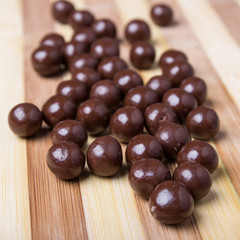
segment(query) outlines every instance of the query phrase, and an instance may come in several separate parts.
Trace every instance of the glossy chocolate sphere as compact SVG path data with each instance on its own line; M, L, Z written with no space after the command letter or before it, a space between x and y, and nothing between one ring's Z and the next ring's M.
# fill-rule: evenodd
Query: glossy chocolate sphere
M206 140L211 138L215 136L219 131L220 126L220 122L217 114L213 109L206 107L200 107L193 109L188 115L186 121L186 125L188 129L192 136L198 139L201 139Z
M88 138L87 131L83 124L81 122L74 120L65 120L60 122L55 125L51 134L51 136L53 144L56 144L63 141L68 141L76 143L80 148L84 147L84 146L86 143Z
M8 118L8 122L9 126L13 132L17 135L21 137L28 137L33 135L41 128L42 122L42 115L40 111L34 104L28 103L23 103L17 105L13 107L9 113Z
M147 129L150 134L154 135L159 127L166 122L177 123L178 123L178 118L176 112L170 107L165 104L161 103L155 103L147 107L147 108L144 113L145 121L145 125Z
M87 130L90 135L96 135L100 134L104 132L108 126L110 117L110 114L108 109L106 105L101 101L97 99L89 99L84 102L78 107L77 116L77 120L78 120L83 123Z
M215 149L208 143L204 141L199 140L195 140L185 144L181 149L178 154L177 159L178 164L181 164L187 162L195 162L199 163L205 167L210 173L213 173L217 168L219 160L218 155Z
M85 163L85 158L84 154L77 144L70 142L65 141L57 144L55 144L48 150L47 157L47 164L50 170L58 177L62 179L69 180L76 178L80 175L84 167Z
M130 185L135 192L143 198L148 200L150 196L155 187L160 183L164 181L169 180L171 179L171 175L169 169L161 162L157 159L150 158L146 159L145 159L135 162L132 166L130 170L128 178L129 180Z
M40 44L42 46L48 46L56 48L60 48L64 45L65 41L63 37L59 34L53 33L51 33L46 35L41 39Z
M74 11L74 7L71 3L67 1L63 1L61 0L62 1L57 1L52 4L52 13L55 19L58 21L62 23L66 23L68 22L68 18L71 13L72 12Z
M157 186L152 193L149 202L150 211L154 218L155 218L162 223L169 224L177 224L182 222L192 214L194 207L194 203L193 199L191 195L187 189L183 184L176 181L164 181Z
M126 160L130 168L133 164L142 159L152 158L160 160L162 160L163 156L163 151L161 145L156 138L150 135L146 134L140 134L136 136L128 143L126 150Z
M151 10L151 17L155 24L159 25L160 26L165 26L169 25L172 21L173 16L173 12L170 7L164 4L157 4L153 6Z
M110 129L112 134L121 142L127 143L128 142L135 136L143 132L144 123L144 119L142 114L140 110L136 107L132 106L127 106L125 107L119 108L112 116L110 122Z
M82 43L88 46L89 48L90 46L96 39L97 38L95 33L91 28L85 27L83 27L81 28L75 32L73 36L72 35L72 40L73 42L77 42Z
M121 146L119 143L116 139L110 136L103 136L94 140L89 147L87 153L87 163L90 170L95 174L99 176L107 177L115 175L120 169L122 165L122 159L123 161L122 154Z
M160 143L162 147L164 152L164 156L166 157L168 161L175 160L177 159L177 155L180 150L185 144L191 140L190 134L189 133L185 127L179 124L166 122L159 127L154 136L157 138Z
M98 38L107 37L111 38L115 38L116 36L116 27L114 23L111 20L107 19L101 19L94 21L94 22L91 27L92 29L95 33L97 37Z
M76 115L76 105L72 99L68 97L61 95L55 95L51 97L43 104L42 111L44 121L51 127L53 127L59 122L68 119L74 119Z

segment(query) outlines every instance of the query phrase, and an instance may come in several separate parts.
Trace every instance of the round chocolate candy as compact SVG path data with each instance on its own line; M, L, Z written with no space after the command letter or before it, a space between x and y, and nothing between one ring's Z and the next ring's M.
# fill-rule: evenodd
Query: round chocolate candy
M145 86L138 86L134 88L133 88L130 90L129 90L124 99L124 106L134 106L138 107L144 114L145 109L150 105L154 103L158 102L159 98L157 93Z
M187 162L195 162L199 163L205 167L210 173L213 173L217 168L219 160L218 155L216 151L209 143L199 140L195 140L185 144L181 149L178 154L177 159L178 164L181 164Z
M69 81L64 81L59 84L56 92L57 94L66 96L72 99L77 105L81 103L87 99L88 97L88 87L84 84L77 80L67 80Z
M119 143L116 139L110 136L103 136L94 140L89 147L87 153L87 163L90 170L96 175L106 177L112 176L116 174L120 169L122 165L122 159L123 161L122 154L121 146Z
M170 7L164 4L155 4L151 9L151 17L155 24L161 26L165 26L169 25L172 21L173 17L173 12Z
M90 46L96 39L97 38L95 33L91 28L85 27L83 27L81 28L75 32L73 36L72 35L72 40L73 42L77 42L87 45L89 48Z
M189 77L182 81L179 88L193 95L196 99L198 103L198 105L202 105L205 102L207 93L207 87L205 81L200 78L196 77Z
M194 109L189 113L186 119L186 125L189 131L194 138L206 140L211 138L215 136L219 131L220 126L220 122L217 114L213 109L206 107L202 106Z
M136 136L128 143L126 150L126 160L130 168L133 164L142 159L152 158L160 160L162 160L163 156L163 151L161 145L156 138L150 135L146 134L140 134Z
M9 113L8 118L8 123L12 131L17 135L21 137L29 137L33 135L41 128L42 122L42 115L40 111L34 104L28 103L22 103L13 107Z
M55 95L51 97L43 104L42 111L44 121L51 127L53 127L59 122L68 119L74 119L76 115L76 105L72 99L68 97L61 95Z
M160 126L156 132L154 136L157 138L160 143L162 147L164 152L164 156L166 157L168 161L176 160L177 159L177 155L180 150L187 142L191 141L191 138L189 133L185 127L179 124L167 122L166 122Z
M124 69L128 68L128 67L125 61L122 59L116 56L112 56L110 57L104 58L100 63L98 67L98 71L102 76L104 78L109 79L113 79L114 75L118 72Z
M138 41L149 41L151 36L150 28L149 28L148 24L144 21L139 19L135 19L135 20L130 21L125 28L125 36L128 41L132 43Z
M55 19L60 22L62 23L66 23L68 22L68 18L71 13L72 12L73 12L75 8L74 7L70 2L66 1L56 1L58 2L54 2L52 6L52 13Z
M107 19L100 19L95 21L94 21L91 27L92 29L95 33L97 37L98 38L107 37L111 38L115 38L116 36L116 27L115 25L111 20Z
M98 99L104 102L109 109L111 111L116 109L120 104L122 99L122 95L120 90L112 80L102 80L92 85L89 96L90 99Z
M155 218L162 223L169 224L177 224L182 222L192 214L194 207L194 203L193 199L191 195L187 189L182 183L175 181L164 181L155 188L152 193L149 201L149 205L150 211L154 218Z
M84 102L78 107L77 116L77 120L78 120L83 123L87 130L90 135L96 135L100 134L104 132L108 126L110 117L110 114L108 109L104 102L101 101L97 99L89 99Z
M130 53L130 59L134 67L135 67L138 69L147 69L151 68L154 62L155 56L155 50L151 43L144 41L138 41L133 44Z
M40 46L48 46L57 48L61 48L64 45L65 41L63 37L59 34L53 33L51 33L46 35L41 39L40 44Z
M76 32L78 30L82 27L88 27L93 23L95 19L93 15L88 11L83 11L85 10L77 11L75 10L71 12L68 19L68 22Z
M171 175L169 169L161 162L157 159L150 158L146 159L145 159L135 162L132 166L130 170L129 175L128 177L131 188L139 195L143 198L148 200L150 196L155 187L162 182L171 179Z
M85 143L86 144L88 137L86 128L85 128L81 122L74 120L65 120L60 122L55 125L51 134L51 136L53 144L56 144L63 141L68 141L76 143L80 148L84 147Z
M127 143L128 142L135 136L143 132L144 123L144 119L142 114L140 110L136 107L132 106L127 106L125 107L119 108L112 116L110 122L110 129L112 134L121 142Z
M71 142L66 141L55 144L48 150L47 157L47 164L50 170L58 177L62 179L69 180L76 178L82 173L85 163L85 158L84 154L78 145L72 142Z
M193 76L194 72L194 71L192 67L188 62L184 61L174 61L173 63L169 64L165 67L163 69L163 75L169 77L174 87L178 87L184 79Z
M165 122L178 123L178 118L176 112L170 107L165 104L161 103L155 103L149 106L148 106L144 113L145 120L145 124L147 129L150 134L154 135L159 127Z
M143 81L142 78L137 72L130 69L123 69L115 74L113 79L115 83L120 89L124 95L132 88L143 85Z
M174 111L178 114L179 118L185 118L189 112L197 106L197 102L195 98L190 94L180 89L176 88L173 88L169 90L163 95L162 102L167 105L173 108Z

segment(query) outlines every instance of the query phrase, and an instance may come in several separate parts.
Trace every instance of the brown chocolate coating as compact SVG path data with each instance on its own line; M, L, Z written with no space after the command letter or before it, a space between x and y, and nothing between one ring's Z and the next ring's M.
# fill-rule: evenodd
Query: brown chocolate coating
M81 103L87 99L88 97L88 87L84 84L81 82L77 80L67 80L69 81L64 81L59 84L56 92L57 94L66 96L72 99L77 105Z
M190 94L180 89L176 88L173 88L169 90L163 95L162 102L167 105L173 108L173 109L178 115L181 120L181 118L183 119L186 117L189 112L197 106L197 102L195 98Z
M122 59L116 56L112 56L110 57L104 58L99 64L98 68L98 72L100 73L103 78L109 79L113 79L114 75L118 72L124 69L128 68L128 67L125 61Z
M161 26L165 26L169 25L172 21L173 17L173 13L172 9L168 6L164 4L157 4L153 6L151 10L151 17L155 24Z
M147 69L151 68L154 62L155 56L155 50L151 43L144 41L138 41L133 44L130 53L130 59L133 65L138 69Z
M70 142L64 141L57 144L55 144L48 150L47 157L47 164L50 170L58 177L62 179L69 180L76 178L81 174L85 164L85 158L84 154L78 145L72 142Z
M206 107L202 106L194 109L189 113L186 119L186 125L189 131L194 138L205 140L209 139L215 136L219 131L220 126L220 122L217 114L213 109Z
M51 127L53 127L59 122L68 119L74 119L76 115L76 105L72 99L68 97L61 95L55 95L51 97L43 104L42 111L44 121Z
M128 41L132 43L136 42L137 41L149 41L151 36L151 32L149 27L147 23L144 21L139 19L135 19L135 20L130 21L125 28L125 36Z
M63 37L59 34L53 33L51 33L46 35L41 39L40 44L40 46L48 46L57 48L61 48L64 45L65 41Z
M171 175L169 170L163 163L156 159L150 158L146 159L145 159L135 162L132 166L130 170L128 178L129 180L130 185L135 192L143 198L148 200L150 196L155 187L162 182L171 179Z
M90 46L96 39L97 38L95 33L91 28L85 27L83 27L81 28L75 32L73 36L72 37L72 41L75 42L79 42L84 44L88 46L89 48Z
M80 148L84 147L84 146L86 143L88 138L87 131L83 124L81 122L74 120L65 120L60 122L55 125L51 134L51 136L53 144L56 144L63 141L68 141L76 143Z
M96 135L100 134L104 132L108 126L110 117L110 114L108 109L106 105L101 101L97 99L89 99L84 102L78 107L77 116L77 120L78 120L83 123L87 130L90 135Z
M155 218L162 223L169 224L177 224L182 222L192 214L194 207L194 203L193 199L191 195L187 189L183 184L176 181L164 181L155 188L152 193L149 201L149 205L150 211L154 218Z
M128 106L120 108L112 115L110 122L110 129L112 134L121 142L127 143L128 142L135 136L142 133L143 131L144 124L144 120L143 116L141 112L137 107L131 106Z
M205 82L203 79L196 77L189 77L182 81L179 88L193 95L196 99L198 103L198 105L202 105L205 102L207 93L207 87Z
M34 104L28 103L23 103L17 105L13 107L9 113L8 118L8 122L9 126L13 132L17 135L21 137L28 137L33 135L41 128L42 122L42 115L40 111Z
M95 33L97 37L98 38L107 37L111 38L115 38L116 36L116 32L117 32L115 24L110 20L108 19L101 19L94 21L91 27L92 29Z
M212 180L210 174L206 168L200 164L195 162L186 162L181 164L180 164L175 170L173 174L173 180L183 183L189 191L195 200L198 200L202 198L206 195L207 195L210 190L212 184Z
M120 90L112 80L102 80L92 85L89 96L90 99L98 99L104 102L109 109L111 111L117 108L120 104L122 99L122 95Z
M204 141L199 140L195 140L185 144L181 149L178 154L177 159L178 164L181 164L187 162L195 162L199 163L205 167L210 173L213 173L217 168L219 160L218 155L215 149L208 143Z
M124 106L134 106L138 107L144 114L145 109L150 105L154 103L158 102L159 98L157 93L145 86L138 86L134 88L133 88L130 90L129 90L124 99Z
M156 138L150 135L146 134L140 134L136 136L128 143L126 150L126 160L130 168L133 164L142 159L152 158L160 160L162 160L163 156L163 150L161 146L161 145Z
M166 157L168 161L176 160L177 159L177 155L180 150L187 142L191 141L191 138L189 133L185 127L179 124L166 122L160 126L156 132L154 136L157 138L160 143L162 147L164 152L164 156Z
M122 165L122 153L121 146L118 141L114 138L110 136L103 136L94 140L89 147L87 153L87 163L90 170L96 175L106 177L112 176L116 174L120 169Z
M66 1L57 1L52 4L52 14L56 20L62 23L66 23L68 22L68 18L71 13L72 12L73 12L75 8L74 7L70 2Z
M166 122L177 123L178 123L178 118L176 112L170 107L165 104L161 103L155 103L149 106L148 106L144 113L145 121L145 125L147 129L150 134L154 135L159 127Z
M115 74L113 80L118 87L122 92L124 95L131 89L135 87L143 85L143 81L142 78L137 72L130 69L123 69Z

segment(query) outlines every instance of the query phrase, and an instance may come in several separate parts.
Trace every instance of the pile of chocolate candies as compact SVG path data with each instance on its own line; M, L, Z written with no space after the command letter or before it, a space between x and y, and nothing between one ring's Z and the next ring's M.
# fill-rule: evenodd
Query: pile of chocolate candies
M149 199L149 205L151 214L162 223L171 224L180 223L192 214L194 206L194 201L203 197L209 192L212 182L210 174L216 170L218 163L218 155L212 146L203 140L207 140L215 136L219 130L219 118L214 110L201 105L205 102L207 88L203 79L194 76L194 71L185 54L176 50L168 50L162 54L158 63L163 74L152 77L145 86L140 75L136 71L129 69L126 63L119 56L119 43L116 38L116 26L110 19L95 19L90 11L76 10L71 3L64 1L58 1L53 4L52 10L54 18L61 23L67 23L71 25L75 32L70 42L66 42L59 34L48 34L40 42L40 46L32 53L32 64L37 73L45 77L54 75L68 69L72 75L72 80L62 82L57 86L56 94L46 101L41 112L35 105L28 103L20 104L14 107L9 114L9 124L13 132L22 137L28 137L33 135L41 128L42 118L49 127L53 128L51 137L53 145L49 150L47 156L47 164L49 168L57 177L68 180L76 178L82 173L85 163L85 156L82 150L88 139L88 134L97 137L89 146L86 153L88 167L95 175L106 177L115 175L121 168L123 159L121 147L119 142L128 143L126 150L126 160L130 168L129 177L129 182L133 190L144 199ZM151 33L149 26L144 20L136 19L128 23L125 29L125 37L131 43L130 60L134 67L138 69L148 69L152 67L155 57L155 50L150 41ZM160 26L170 25L173 17L172 11L167 5L157 4L152 7L151 14L154 23ZM178 166L171 175L168 164L177 160ZM107 127L110 126L111 136L107 135ZM144 125L149 134L143 134ZM197 139L192 141L190 134Z

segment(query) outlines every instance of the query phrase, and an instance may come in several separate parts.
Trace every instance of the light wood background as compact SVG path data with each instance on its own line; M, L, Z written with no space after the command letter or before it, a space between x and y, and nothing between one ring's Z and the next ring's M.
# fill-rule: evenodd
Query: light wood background
M129 187L126 165L116 177L108 178L95 177L86 170L79 180L68 182L57 179L47 168L45 160L46 153L51 144L49 131L44 130L35 137L28 140L18 138L10 132L7 122L8 112L15 104L26 101L35 103L40 108L48 97L55 93L56 86L63 79L70 79L69 74L51 79L43 79L33 71L30 61L30 54L44 34L54 31L62 33L67 40L71 38L72 31L70 27L61 25L53 21L50 12L51 0L0 0L0 79L1 83L0 118L0 215L0 239L107 239L111 240L124 239L223 239L240 240L240 75L240 0L174 0L164 1L171 5L175 14L175 24L166 28L155 27L149 16L149 10L152 4L160 1L150 0L77 0L71 1L80 9L88 8L98 17L109 17L118 25L118 37L123 38L123 28L128 21L136 17L145 19L151 26L153 39L157 52L157 59L166 48L176 48L186 52L196 71L196 75L206 80L209 89L207 105L213 107L221 118L221 132L211 143L215 146L221 158L218 170L213 175L213 185L210 193L203 199L196 203L193 216L182 224L175 226L163 225L153 219L148 210L148 203L135 195ZM121 46L121 56L128 62L129 46L124 40ZM161 70L157 69L141 72L145 82L155 74L159 74Z

